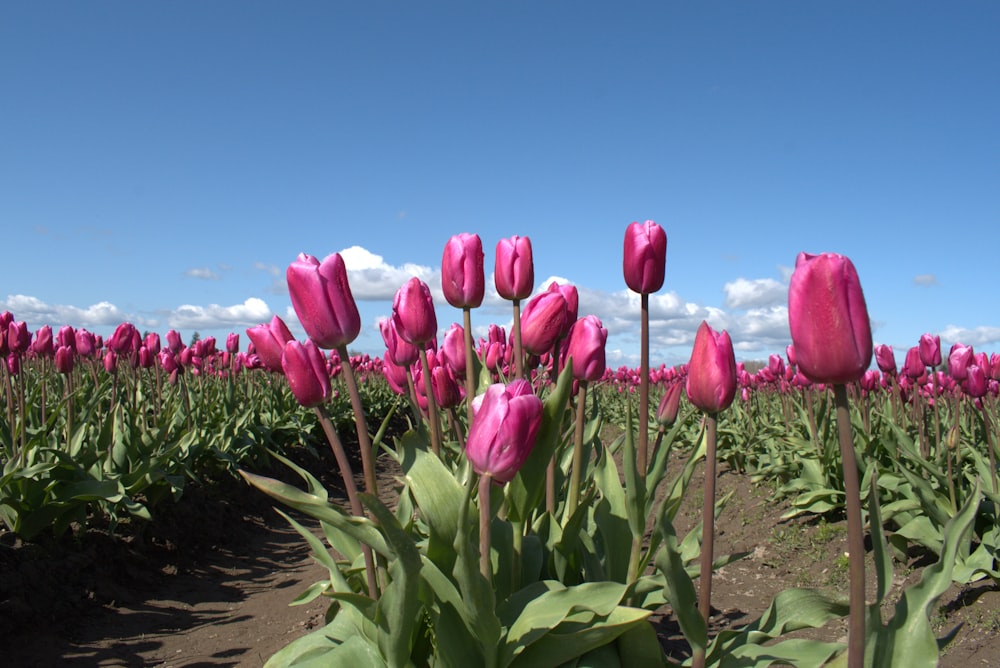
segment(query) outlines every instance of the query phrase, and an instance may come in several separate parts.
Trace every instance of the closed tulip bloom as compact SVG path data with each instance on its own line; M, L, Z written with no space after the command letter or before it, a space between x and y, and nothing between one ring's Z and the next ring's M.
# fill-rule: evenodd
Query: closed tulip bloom
M294 338L283 320L278 316L274 316L269 324L261 324L246 330L247 334L254 346L256 353L264 367L272 371L282 371L282 357L286 344Z
M790 345L786 346L786 358L790 366L796 366L796 358L794 345Z
M404 396L408 395L407 367L397 365L387 358L383 363L382 370L383 375L395 393Z
M659 404L656 413L656 420L659 425L664 427L668 427L674 424L678 416L681 393L684 389L684 384L678 381L668 384Z
M175 354L168 348L162 349L158 356L158 360L161 367L166 373L172 373L181 369L180 365Z
M980 398L986 395L989 386L988 379L984 368L972 363L967 368L967 376L965 380L965 385L967 393L974 398Z
M972 363L974 352L972 347L957 343L952 346L948 359L949 375L956 380L961 381L967 379L968 367Z
M65 325L60 328L56 336L55 347L65 346L71 348L74 352L76 349L76 333L74 328L67 325Z
M569 284L560 284L556 282L552 282L548 287L548 291L553 292L559 292L564 298L566 302L566 309L567 313L565 329L560 336L564 337L568 335L569 328L578 320L578 310L579 298L576 286Z
M33 341L31 345L31 350L40 357L49 358L53 356L55 351L52 328L48 325L43 325L35 332Z
M540 293L527 302L521 316L521 336L523 349L532 355L542 355L550 351L563 330L568 316L566 301L560 291Z
M870 323L865 300L856 269L848 258L834 253L815 255L799 253L789 287L789 323L797 361L801 372L817 383L843 384L859 380L871 362L873 351Z
M25 321L13 321L8 325L7 336L7 342L9 353L16 355L21 355L29 350L31 343L31 333L28 328Z
M334 253L321 262L315 257L301 252L296 260L290 264L286 271L286 278L293 307L307 335L321 348L339 348L355 340L360 332L361 325L360 316L349 286L345 263L339 253Z
M180 333L173 329L172 329L167 332L166 336L168 344L168 348L175 354L179 353L184 346Z
M462 397L462 391L450 367L443 364L438 359L438 363L431 369L431 384L435 399L439 407L444 409L451 408L458 405L461 401Z
M117 353L113 349L109 349L106 353L103 359L103 363L105 370L109 373L114 374L117 369Z
M240 340L239 334L234 332L230 332L227 336L226 341L226 348L227 352L234 354L239 352L240 346Z
M440 352L444 362L452 371L455 377L461 379L465 379L466 367L464 328L456 323L453 323L443 337Z
M379 322L380 331L386 347L386 355L396 366L407 367L419 359L419 347L402 339L397 330L393 319L387 318Z
M442 260L442 289L447 302L455 308L475 308L481 305L485 293L484 254L481 239L477 234L461 233L450 238L444 249Z
M534 281L533 262L531 242L528 237L513 236L509 239L501 239L496 246L496 257L494 273L495 286L499 295L503 298L509 300L518 300L527 298L532 292Z
M728 407L735 397L737 386L736 365L733 345L728 334L724 329L720 334L714 331L704 320L697 331L691 358L689 364L686 390L689 401L698 408L708 413L716 413Z
M403 340L418 346L436 339L437 324L433 301L429 288L425 282L414 276L396 292L393 303L392 316L396 330Z
M158 355L161 349L161 340L159 334L155 332L151 332L146 335L143 344L154 357Z
M601 380L606 368L606 355L605 348L608 335L608 330L604 328L600 319L593 315L588 315L577 320L569 329L567 348L567 356L572 359L572 369L573 377L578 380L593 381Z
M61 345L55 350L55 365L58 372L64 374L68 374L72 372L75 360L75 353L72 347Z
M918 346L913 346L907 351L902 370L903 374L914 380L918 379L926 373L926 368L920 356Z
M292 339L286 343L282 359L282 368L293 394L298 402L305 407L314 407L322 404L331 396L331 382L327 371L326 360L316 343L311 340L301 343Z
M496 482L502 484L510 481L515 476L533 449L542 420L543 405L540 399L533 394L530 383L525 380L516 380L508 385L498 384L491 385L476 401L475 417L466 442L466 454L477 474L490 476Z
M780 355L776 354L771 354L769 357L768 366L767 368L776 379L783 376L785 369L784 362Z
M921 360L925 366L934 367L942 363L940 344L940 336L935 336L925 332L920 338L918 347Z
M990 357L990 378L995 381L1000 381L1000 353L992 353Z
M75 348L78 355L82 357L88 357L92 355L99 349L95 335L85 329L82 328L75 331Z
M895 359L892 347L886 344L880 344L874 347L874 355L878 367L884 373L895 375L897 371Z
M156 355L146 345L142 345L139 350L138 357L139 366L143 368L150 368L153 366Z
M650 220L643 223L633 222L627 227L624 239L623 271L626 284L633 292L649 294L658 291L664 284L667 243L666 234L662 227Z
M125 322L117 326L114 333L107 341L107 346L113 351L118 354L125 354L132 351L133 336L138 334L136 328L131 323Z
M21 362L20 355L12 352L6 356L6 363L8 372L11 376L15 376L19 375L21 368Z

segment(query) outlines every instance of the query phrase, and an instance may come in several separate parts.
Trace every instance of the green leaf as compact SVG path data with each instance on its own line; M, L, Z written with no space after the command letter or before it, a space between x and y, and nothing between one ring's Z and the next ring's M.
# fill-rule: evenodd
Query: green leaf
M698 610L698 600L692 580L686 570L677 545L677 537L673 526L666 513L662 513L659 519L659 530L664 542L656 558L657 568L664 574L666 581L663 594L669 602L683 634L694 651L704 649L707 645L707 630L704 620Z

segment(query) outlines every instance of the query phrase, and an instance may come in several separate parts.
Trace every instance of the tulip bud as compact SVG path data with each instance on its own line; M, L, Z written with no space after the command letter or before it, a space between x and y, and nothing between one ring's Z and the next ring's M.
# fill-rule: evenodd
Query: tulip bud
M70 347L75 353L76 347L76 333L73 327L65 325L60 328L56 338L55 344L56 348L63 346Z
M553 292L559 292L564 298L566 302L566 323L559 337L567 337L569 329L578 319L578 305L579 301L578 290L574 285L568 284L560 284L553 282L548 286L548 291Z
M442 261L442 289L445 297L449 304L456 308L475 308L480 306L483 300L485 289L484 266L484 253L480 237L475 234L461 233L450 238L444 249Z
M966 389L968 395L974 398L980 398L986 395L988 388L988 379L983 368L977 365L973 364L967 367L967 377L965 381Z
M781 378L784 374L785 369L784 362L780 355L776 354L771 354L769 357L768 365L767 369L773 374L774 379Z
M407 367L414 363L419 357L419 347L404 340L399 334L393 319L387 318L379 322L380 331L386 347L386 357L398 366Z
M656 421L662 427L668 427L674 424L677 418L679 411L680 397L684 387L683 383L679 382L672 382L667 386L656 412Z
M40 357L47 358L52 357L55 352L52 329L49 325L43 325L35 332L34 339L30 347L33 352Z
M831 253L816 255L799 253L789 287L789 323L797 361L801 371L814 382L840 384L859 380L871 362L873 351L870 323L863 293L855 267L847 257Z
M907 351L902 370L903 374L911 379L916 380L926 374L926 368L920 356L918 346L913 346Z
M437 364L431 369L431 384L438 407L445 409L457 406L461 401L462 397L462 393L453 373L448 366L441 364L439 359Z
M796 366L796 359L794 345L790 345L786 346L786 358L790 366Z
M321 262L313 256L302 253L286 269L286 278L293 307L307 335L321 348L337 348L346 345L356 339L361 329L360 316L349 286L346 267L340 253L334 253Z
M413 277L397 291L393 302L392 317L397 331L403 340L418 346L422 345L435 339L437 330L436 315L431 294L427 285L417 277Z
M155 332L149 332L145 338L143 344L154 357L158 355L161 349L161 340L159 334Z
M886 344L880 344L874 347L874 354L877 365L883 373L895 375L897 371L895 359L892 347Z
M464 328L456 323L453 323L443 337L441 348L441 356L456 378L464 379L466 372L466 362L465 351Z
M172 328L166 335L169 349L175 354L178 354L184 346L180 333Z
M314 407L324 403L331 395L331 382L327 370L325 357L315 342L311 340L301 343L292 339L285 344L281 365L293 394L301 405L308 407Z
M734 349L728 333L724 330L720 333L714 331L704 320L697 332L688 369L687 386L687 395L690 402L698 408L708 413L717 413L729 406L735 397L737 382Z
M230 332L227 336L226 341L226 348L227 352L234 354L239 352L240 346L239 334L234 332Z
M573 377L578 380L593 381L601 380L606 368L606 356L605 349L608 333L598 318L593 315L588 315L576 321L570 328L567 341L567 355L572 361L572 369Z
M8 325L7 332L7 343L10 354L16 355L20 355L24 353L29 349L31 342L31 333L27 327L26 322L22 321L13 321Z
M508 385L498 384L491 385L474 403L474 420L466 441L466 454L477 474L491 476L495 482L502 484L511 480L523 465L534 446L542 420L543 405L540 399L533 394L530 383L525 380L516 380Z
M560 292L541 292L527 302L521 316L521 336L523 349L530 354L541 355L550 351L563 330L567 315L567 302Z
M643 223L633 222L627 227L624 239L623 271L626 284L633 292L648 294L658 291L664 283L667 242L666 234L662 227L650 220Z
M282 357L286 344L294 338L284 321L278 316L274 316L269 325L261 324L247 329L246 332L254 346L256 353L264 367L272 371L282 371Z
M55 365L58 372L64 374L68 374L72 372L74 365L74 358L75 354L73 349L65 345L60 345L55 352Z
M503 239L496 245L496 257L494 273L495 286L499 295L503 298L509 300L518 300L527 298L531 293L534 284L533 261L531 243L528 237L513 236L509 239Z
M972 362L974 353L973 348L960 343L955 343L952 347L948 359L949 375L957 381L961 381L967 379L968 367Z
M106 371L111 374L115 373L117 369L117 355L113 349L109 349L105 355L103 360L103 364Z
M133 332L137 332L136 328L131 323L125 322L118 325L113 334L107 342L107 346L114 352L118 354L125 354L131 351L131 347L133 338Z
M919 355L924 365L930 367L935 367L940 364L942 360L940 346L940 336L934 336L928 333L924 333L920 338L919 343Z

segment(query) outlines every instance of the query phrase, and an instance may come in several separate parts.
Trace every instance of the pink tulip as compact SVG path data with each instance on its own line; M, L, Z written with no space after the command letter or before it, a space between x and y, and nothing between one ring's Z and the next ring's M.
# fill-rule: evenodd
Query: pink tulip
M767 369L772 373L775 379L782 377L784 374L785 369L784 362L780 355L776 354L771 354L769 357Z
M527 302L521 316L521 328L522 346L529 354L540 355L550 352L554 344L563 330L568 315L566 301L561 292L541 292Z
M59 329L55 343L56 348L63 346L69 347L71 349L75 352L76 348L76 333L73 327L65 325Z
M436 315L431 294L428 285L416 277L413 277L397 291L393 301L392 316L396 330L403 340L418 346L422 345L435 339L437 330Z
M446 409L456 406L461 402L462 396L462 391L451 369L446 365L441 364L439 359L437 363L431 370L431 383L437 405L441 408Z
M338 348L356 340L361 328L360 316L349 286L346 267L340 253L334 253L321 262L315 257L301 252L296 260L290 264L286 271L286 278L293 307L307 335L321 348Z
M574 322L569 330L567 348L567 357L572 359L572 369L573 377L578 380L591 381L601 380L606 368L606 357L605 348L608 335L608 331L597 317L593 315L588 315Z
M49 358L53 357L55 352L52 328L48 325L43 325L35 332L33 341L30 348L38 357Z
M955 343L951 348L948 359L948 365L949 375L957 381L961 381L967 379L967 370L970 364L972 364L974 352L972 347L959 343Z
M996 381L1000 381L1000 353L992 353L990 357L990 375L992 380Z
M19 355L23 354L28 351L31 343L31 333L27 327L26 322L22 321L13 321L8 325L7 332L7 343L10 354Z
M626 285L634 292L648 294L658 291L664 284L667 243L667 237L664 229L650 219L643 223L633 222L627 227L624 239L623 270Z
M456 308L475 308L480 306L483 300L485 289L484 266L484 253L480 237L475 234L461 233L450 238L444 249L442 261L442 289L445 297L449 304Z
M327 370L325 357L315 342L311 340L301 343L292 339L285 344L281 365L293 394L298 402L305 407L314 407L323 404L331 395L331 382Z
M902 369L902 373L911 379L916 380L926 374L927 370L920 355L918 346L912 346L907 352Z
M531 243L528 237L513 236L509 239L503 239L496 245L496 257L494 274L496 291L503 298L509 300L519 300L527 298L531 293L534 283L533 260Z
M976 364L972 364L967 367L967 376L965 380L965 384L968 395L974 398L981 398L986 395L989 385L985 370Z
M863 293L855 267L848 258L832 253L817 255L799 253L789 287L789 323L799 369L814 382L822 383L843 384L859 380L871 362L873 351L870 323Z
M786 358L789 365L793 367L796 366L796 359L794 345L790 345L786 346Z
M238 333L231 332L227 335L226 342L226 351L232 354L238 353L240 349L240 338Z
M874 347L874 354L877 365L883 373L895 375L897 371L895 359L892 347L886 344L880 344Z
M95 354L100 348L97 344L96 335L82 328L76 331L74 336L75 340L75 349L78 356L85 357L89 357Z
M728 407L735 397L737 387L736 366L733 345L728 334L724 329L720 334L714 331L704 320L697 332L688 369L687 386L687 395L690 402L698 408L708 413L717 413Z
M674 424L678 416L681 395L684 389L684 384L680 382L672 382L667 386L656 412L656 420L658 424L664 427L668 427Z
M261 324L247 329L246 332L254 346L256 353L264 367L272 371L282 371L282 357L286 344L294 338L284 321L278 316L274 316L269 325Z
M138 357L139 366L143 368L152 368L156 355L152 350L145 345L142 345L139 350Z
M397 365L390 359L386 359L383 364L382 369L383 375L395 393L404 396L408 395L407 367Z
M920 357L924 365L930 367L935 367L940 364L942 360L940 346L940 336L936 336L926 333L920 337L919 344L919 351Z
M525 380L516 380L506 386L499 384L492 385L474 402L475 412L474 420L466 441L466 454L476 473L492 477L495 482L502 484L511 481L526 460L534 446L541 423L543 406L541 400L533 394L530 383Z
M72 348L66 345L60 345L55 352L55 365L58 372L64 374L68 374L72 372L75 360L75 354Z
M452 371L455 377L461 379L465 379L466 367L464 328L456 323L453 323L443 336L441 348L441 356L444 362Z
M106 353L103 359L103 364L106 371L111 374L115 373L117 369L117 353L113 349L109 349Z
M168 344L168 348L175 354L178 354L184 346L180 333L173 329L172 329L167 332L166 336Z
M132 351L133 335L138 333L135 327L131 323L125 322L118 325L113 334L107 341L107 346L113 351L118 354L126 354Z
M399 334L393 319L387 318L379 322L380 331L386 347L386 357L398 366L407 367L419 359L419 347L404 340Z
M161 347L161 340L159 334L155 332L149 332L144 339L144 345L154 357L160 353Z
M577 288L571 284L560 284L553 282L548 286L548 291L553 292L559 292L565 299L567 312L566 323L559 337L563 338L567 336L570 328L578 319L578 310L579 298Z

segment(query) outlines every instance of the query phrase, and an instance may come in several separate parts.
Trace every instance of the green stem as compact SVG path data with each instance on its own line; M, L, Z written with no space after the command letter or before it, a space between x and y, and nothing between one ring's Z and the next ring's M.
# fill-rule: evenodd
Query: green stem
M520 309L520 300L516 298L513 302L513 331L514 343L515 379L523 379L523 360L521 336Z
M846 385L836 383L833 387L836 406L838 430L846 497L846 511L848 528L849 580L849 600L850 604L847 657L849 668L862 668L864 664L865 636L865 554L860 495L859 472L853 442Z
M711 611L711 591L714 554L714 518L716 483L716 456L717 418L715 414L706 414L706 463L702 519L702 539L700 561L699 594L699 610L707 630Z
M641 293L640 368L639 431L638 451L637 456L638 472L641 480L645 480L647 473L648 451L649 392L649 297L648 293Z
M434 396L430 370L425 348L420 347L419 354L421 364L427 403L428 420L430 428L432 450L436 455L440 455L441 444L440 421L436 400Z
M465 354L466 367L465 380L466 391L467 429L471 429L473 421L473 411L472 404L476 391L478 379L474 377L474 348L471 327L471 309L466 306L463 311Z
M358 439L362 462L365 484L365 489L367 493L377 496L378 492L374 461L374 456L363 405L356 380L350 360L346 345L337 348L342 373L347 385L352 407Z
M577 508L583 468L583 442L586 405L587 381L580 381L579 391L577 395L577 407L571 477L566 508L564 516L567 522Z
M359 498L351 467L342 443L325 408L320 404L315 410L336 459L348 497L352 514L360 518L366 516ZM375 567L374 556L369 545L362 543L362 549L365 561L369 595L372 599L377 599L379 595Z
M481 475L479 482L479 499L478 497L480 515L479 522L480 550L480 570L482 575L488 582L492 583L492 569L490 556L491 544L491 527L490 498L492 482L492 477L488 475Z

